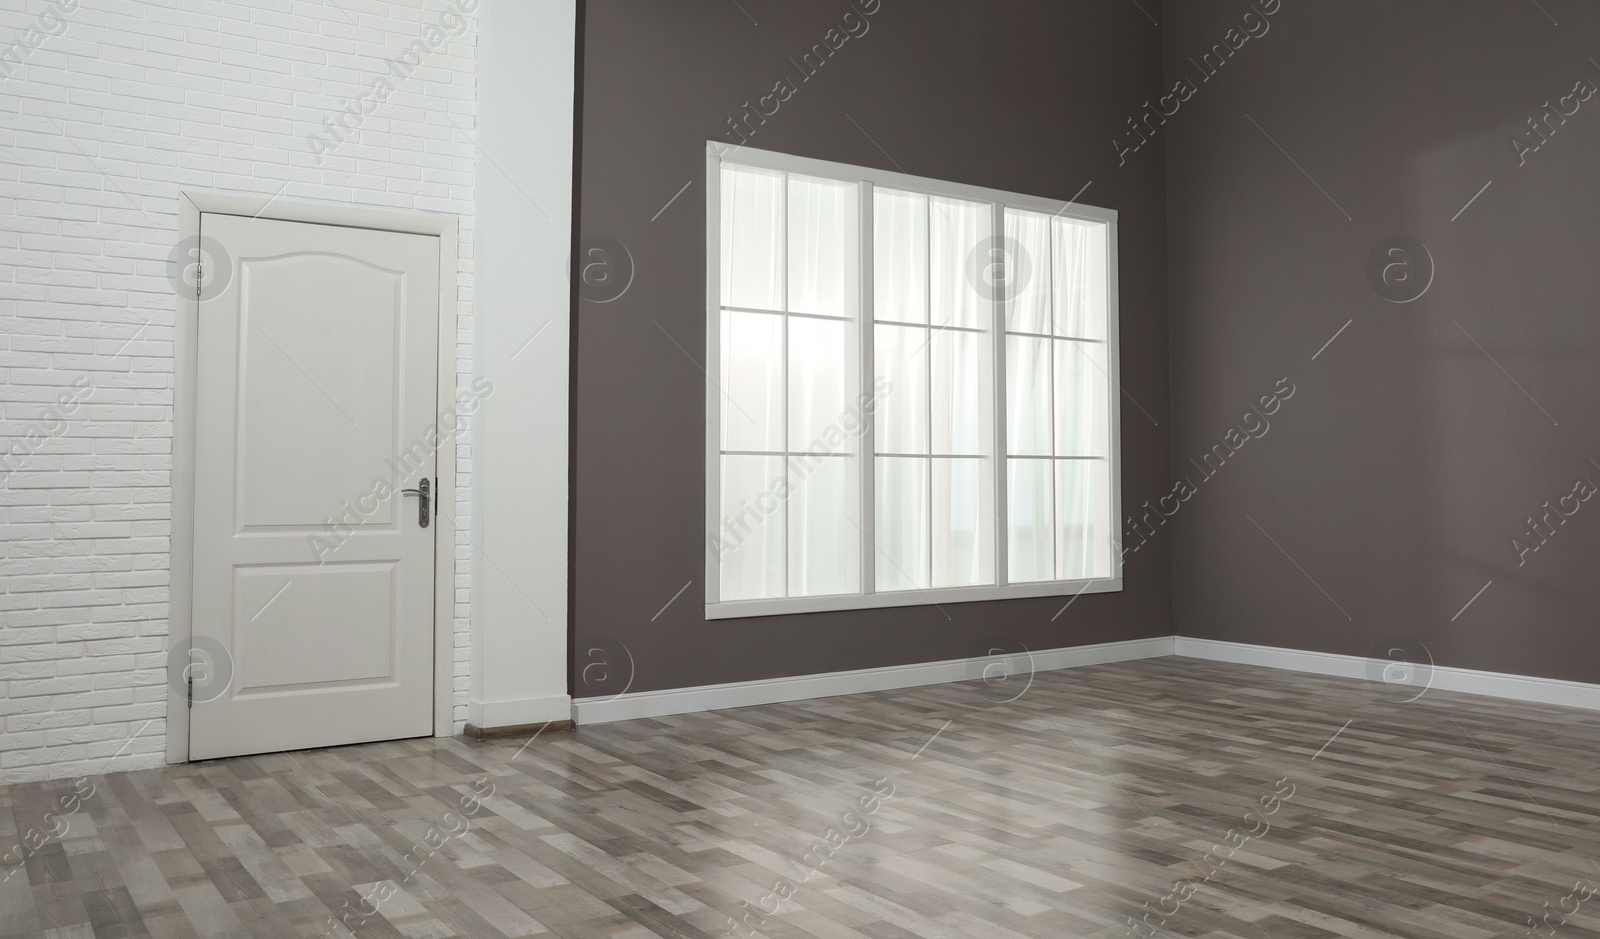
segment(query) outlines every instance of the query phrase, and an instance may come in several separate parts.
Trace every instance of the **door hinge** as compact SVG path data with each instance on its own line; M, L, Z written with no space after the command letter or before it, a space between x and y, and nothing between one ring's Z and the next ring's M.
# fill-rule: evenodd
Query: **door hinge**
M193 694L193 685L194 683L192 675L186 676L186 684L187 704L188 708L192 710L194 701Z

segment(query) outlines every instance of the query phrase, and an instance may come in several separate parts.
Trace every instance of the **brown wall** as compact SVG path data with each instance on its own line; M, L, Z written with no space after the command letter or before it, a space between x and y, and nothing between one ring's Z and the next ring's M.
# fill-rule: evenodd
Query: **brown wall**
M580 212L582 239L613 238L633 257L633 284L612 302L577 301L575 393L574 649L581 674L584 650L609 638L632 653L635 691L959 658L996 644L1039 649L1170 634L1169 538L1164 534L1127 560L1123 593L1084 596L1054 622L1062 597L710 622L704 620L704 152L707 139L725 140L727 118L786 76L799 87L749 142L760 148L1063 199L1093 180L1080 201L1120 211L1122 382L1139 407L1123 399L1123 487L1128 506L1166 492L1169 484L1166 240L1162 137L1119 164L1111 140L1143 102L1161 91L1161 32L1134 4L1048 0L882 0L865 35L849 40L813 78L801 83L792 64L852 9L844 0L588 0L584 19ZM578 697L618 690L576 682ZM652 622L659 609L689 580L694 584Z
M1199 476L1187 462L1220 440L1254 398L1284 375L1297 386L1263 438L1249 441L1182 509L1175 521L1174 623L1177 634L1360 655L1387 637L1415 638L1442 664L1594 682L1599 680L1600 500L1568 500L1575 510L1539 550L1518 559L1529 515L1570 492L1581 476L1600 483L1600 352L1600 173L1600 94L1588 100L1521 166L1513 135L1534 139L1525 122L1583 79L1600 88L1600 8L1571 0L1516 4L1484 0L1284 0L1267 36L1247 41L1212 80L1201 85L1168 127L1175 470ZM1169 86L1247 10L1245 3L1166 3L1164 28ZM1411 236L1427 247L1436 271L1429 291L1407 304L1386 301L1367 280L1368 255L1389 236ZM1313 361L1311 356L1349 320L1349 328Z

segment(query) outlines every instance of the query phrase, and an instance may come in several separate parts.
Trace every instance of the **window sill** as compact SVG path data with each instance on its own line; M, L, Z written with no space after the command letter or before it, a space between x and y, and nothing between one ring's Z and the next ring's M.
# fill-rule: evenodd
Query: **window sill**
M748 618L818 612L830 612L916 606L932 606L968 602L1060 596L1069 598L1086 593L1120 592L1123 588L1122 577L1089 580L1055 581L989 586L918 589L862 595L855 594L726 601L705 604L706 620Z

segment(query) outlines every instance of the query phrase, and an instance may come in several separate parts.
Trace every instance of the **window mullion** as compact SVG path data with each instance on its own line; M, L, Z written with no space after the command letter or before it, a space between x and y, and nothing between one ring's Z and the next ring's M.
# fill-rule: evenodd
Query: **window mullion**
M719 538L725 534L721 529L723 420L720 387L712 376L721 374L722 316L720 306L725 299L721 291L721 251L722 247L721 206L722 195L721 160L708 152L706 159L707 194L705 220L708 239L706 288L707 312L706 375L708 386L706 393L706 419L708 427L705 500L708 534L705 561L705 600L708 605L722 601L721 553Z
M860 204L858 213L860 272L858 279L860 294L858 306L858 340L861 395L871 394L872 408L862 407L863 429L857 448L859 463L859 513L862 542L859 547L860 569L860 592L864 595L875 594L875 497L876 440L875 431L877 400L874 345L875 315L875 270L874 249L875 201L873 184L862 181L859 191Z
M780 333L781 379L779 412L781 449L786 455L790 450L790 398L789 373L790 345L789 341L790 321L787 312L790 306L789 281L790 233L789 205L790 177L785 172L782 182L782 208L780 216L780 249L781 289L780 302L784 312L781 318ZM781 545L783 596L792 596L792 582L790 541L792 523L790 502L787 496L782 500ZM793 494L792 461L786 457L782 462L786 491Z
M925 392L925 453L931 454L925 461L925 532L926 540L925 587L933 586L933 491L934 485L932 452L933 416L932 359L934 354L932 346L934 332L932 316L933 262L931 231L934 202L932 196L925 196L926 201L924 243L924 273L925 335L923 363Z
M1101 311L1106 347L1107 387L1107 472L1110 485L1109 525L1112 551L1110 576L1120 581L1123 571L1120 531L1122 506L1120 406L1120 310L1118 266L1118 237L1116 220L1106 223L1106 291L1105 304Z
M1005 211L1002 203L996 202L992 205L991 243L1002 246L1003 269L1004 275L996 280L990 299L991 313L990 317L993 357L992 395L994 406L993 450L994 546L995 586L1003 586L1009 583L1009 523L1008 478L1009 465L1006 432L1006 393L1007 389L1005 311L1008 284L1013 267L1006 238Z
M1040 266L1041 274L1048 286L1044 297L1049 313L1048 320L1051 337L1045 340L1046 353L1047 383L1049 390L1047 435L1052 458L1048 463L1047 485L1050 493L1050 508L1048 518L1051 555L1050 579L1060 579L1061 566L1058 547L1062 533L1056 529L1058 517L1057 464L1054 457L1058 456L1057 431L1058 402L1055 385L1055 365L1058 340L1054 337L1057 332L1055 301L1054 238L1055 227L1053 218L1045 225L1045 259Z

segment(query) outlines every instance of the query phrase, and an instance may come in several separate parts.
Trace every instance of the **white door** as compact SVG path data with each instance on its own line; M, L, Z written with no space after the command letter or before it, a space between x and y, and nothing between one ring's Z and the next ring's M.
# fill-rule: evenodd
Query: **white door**
M197 660L212 660L190 708L191 760L426 735L432 732L435 510L430 490L428 526L421 522L421 498L397 490L435 487L439 290L437 237L207 213L201 216L201 238L211 257L199 310L192 628Z

